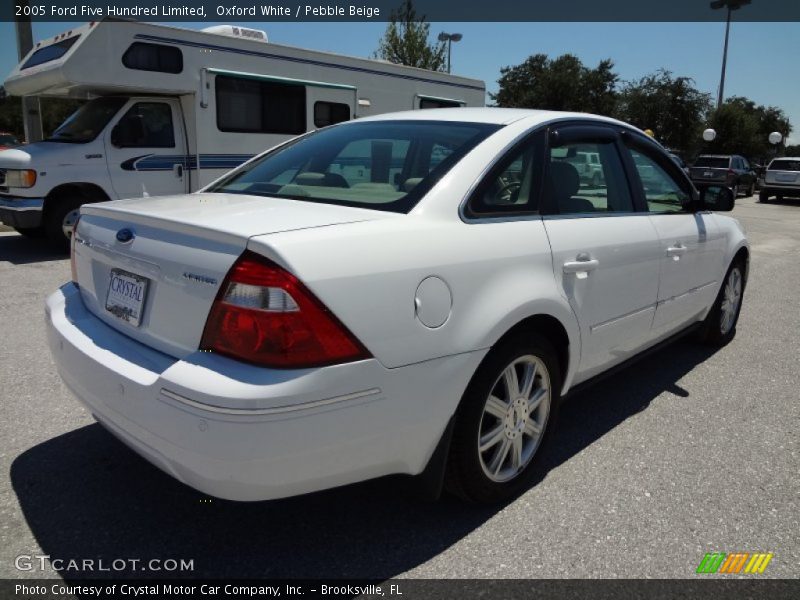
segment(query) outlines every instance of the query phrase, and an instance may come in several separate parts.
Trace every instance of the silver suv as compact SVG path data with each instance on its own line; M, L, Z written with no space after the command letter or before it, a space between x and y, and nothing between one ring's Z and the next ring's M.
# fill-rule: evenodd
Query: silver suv
M782 201L784 196L796 197L800 198L800 157L785 157L772 159L765 172L764 181L760 191L759 198L760 202L767 202L771 196L775 196L778 201Z

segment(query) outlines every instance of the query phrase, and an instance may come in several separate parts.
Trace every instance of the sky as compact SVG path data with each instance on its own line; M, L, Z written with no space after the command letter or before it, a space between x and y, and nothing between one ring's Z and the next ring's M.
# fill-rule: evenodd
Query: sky
M660 68L668 69L676 75L692 77L698 89L709 93L716 99L720 76L725 23L431 23L432 38L442 31L463 33L463 41L453 44L452 73L484 80L488 91L496 91L501 67L519 64L532 54L545 53L553 57L566 53L575 54L588 66L594 66L602 59L611 58L621 80L635 80ZM777 106L785 111L795 128L787 143L800 143L800 23L736 23L731 24L725 96L745 96L760 104ZM272 42L363 57L368 57L374 52L386 27L385 23L272 23L241 23L264 30ZM5 77L16 64L16 49L13 23L0 23L0 77ZM72 27L70 23L34 23L34 40L53 36ZM177 27L197 28L217 24L209 23L174 23Z

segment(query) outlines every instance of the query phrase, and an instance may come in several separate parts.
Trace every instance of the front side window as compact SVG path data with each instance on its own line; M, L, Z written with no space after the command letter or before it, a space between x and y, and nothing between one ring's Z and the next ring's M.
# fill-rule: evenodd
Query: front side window
M662 213L685 212L685 206L690 202L690 195L666 170L650 157L637 150L630 149L635 167L642 185L649 213Z
M323 101L319 101L314 104L314 126L319 128L350 120L350 108L347 104Z
M51 141L71 143L87 143L95 139L99 133L103 130L112 118L127 102L127 97L104 97L91 100L82 106L63 122L46 141Z
M166 148L175 146L174 131L171 108L169 104L158 102L140 102L133 105L120 120L112 132L112 144L118 147Z
M321 130L292 142L238 169L204 191L266 196L407 213L437 181L471 149L500 127L493 125L466 123L426 121L378 121L351 124ZM449 149L449 154L441 159L442 148Z
M306 131L306 86L219 75L216 78L216 99L217 125L220 131L227 132L284 134L297 135Z
M545 190L551 209L559 214L610 213L634 211L633 202L616 145L612 142L601 142L583 143L578 142L561 145L550 149Z
M183 69L183 58L181 50L176 47L157 44L135 42L127 49L122 58L123 65L129 69L176 74L181 73Z

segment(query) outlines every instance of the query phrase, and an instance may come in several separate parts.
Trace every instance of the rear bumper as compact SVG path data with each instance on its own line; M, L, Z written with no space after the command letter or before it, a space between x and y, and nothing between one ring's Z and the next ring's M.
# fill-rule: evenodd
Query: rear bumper
M12 227L27 228L37 227L41 225L44 202L44 198L30 198L2 195L0 198L0 219L3 223Z
M145 458L180 481L207 494L233 500L262 500L301 494L394 473L419 474L425 467L484 352L463 354L396 369L386 369L375 359L317 369L281 371L250 366L211 354L197 353L179 361L134 341L105 324L85 309L76 285L68 283L46 300L46 316L49 344L61 376L68 387L108 430Z
M783 186L772 184L768 184L764 183L762 186L760 191L768 195L778 195L794 197L800 197L800 186L796 185L791 185Z

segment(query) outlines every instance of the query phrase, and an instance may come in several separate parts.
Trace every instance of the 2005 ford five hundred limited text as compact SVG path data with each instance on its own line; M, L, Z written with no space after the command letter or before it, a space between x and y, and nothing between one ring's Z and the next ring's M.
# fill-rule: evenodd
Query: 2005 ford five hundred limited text
M523 490L554 427L560 398L572 388L691 328L706 343L723 344L733 338L747 276L749 249L738 221L710 211L732 209L732 193L723 187L697 190L663 149L638 130L614 120L582 114L516 110L456 108L386 115L328 127L268 151L195 194L84 205L73 237L72 280L48 298L46 308L50 346L63 380L102 425L151 462L197 490L226 499L257 500L290 496L390 474L412 474L437 491L442 482L464 498L480 502L499 501ZM571 159L581 153L597 154L602 172L599 182L582 182Z

